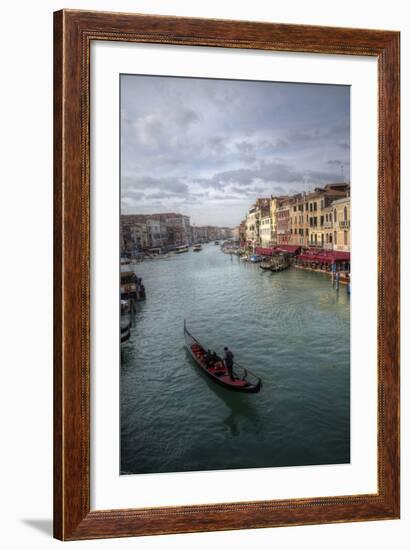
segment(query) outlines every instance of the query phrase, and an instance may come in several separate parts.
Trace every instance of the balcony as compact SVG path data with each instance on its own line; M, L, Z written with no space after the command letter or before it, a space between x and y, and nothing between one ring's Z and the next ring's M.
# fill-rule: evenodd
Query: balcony
M329 222L324 222L323 226L322 227L326 229L332 229L333 227L333 222L331 222L327 221Z
M339 228L342 229L349 229L350 227L350 220L344 220L339 222Z

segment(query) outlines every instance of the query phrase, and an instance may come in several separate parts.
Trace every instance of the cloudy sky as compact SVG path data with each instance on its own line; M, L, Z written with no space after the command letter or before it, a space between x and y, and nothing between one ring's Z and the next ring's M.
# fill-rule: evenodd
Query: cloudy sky
M290 194L308 190L327 183L349 180L350 166L350 90L347 86L313 85L264 82L121 75L121 213L147 213L176 211L191 216L191 224L202 224L235 226L244 218L246 211L256 198L276 194Z

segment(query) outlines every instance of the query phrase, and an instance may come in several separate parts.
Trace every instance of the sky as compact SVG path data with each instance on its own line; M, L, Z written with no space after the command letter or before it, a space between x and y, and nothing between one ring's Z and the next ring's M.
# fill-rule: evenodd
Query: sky
M237 226L256 198L303 192L334 182L349 181L350 165L350 87L346 86L187 78L121 75L121 214L168 212L177 212L191 216L191 225Z

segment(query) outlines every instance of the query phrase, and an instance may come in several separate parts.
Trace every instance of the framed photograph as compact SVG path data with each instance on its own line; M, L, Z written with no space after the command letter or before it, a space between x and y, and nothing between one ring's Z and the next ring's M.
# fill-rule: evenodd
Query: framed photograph
M68 540L389 519L400 517L399 436L399 32L65 10L54 15L54 537Z

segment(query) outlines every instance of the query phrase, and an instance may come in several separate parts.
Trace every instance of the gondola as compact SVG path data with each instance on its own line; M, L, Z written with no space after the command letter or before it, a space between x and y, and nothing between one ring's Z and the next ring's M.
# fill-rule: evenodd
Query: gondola
M205 363L204 358L206 351L204 347L196 340L188 330L184 320L184 336L187 349L195 362L206 375L216 383L232 391L247 393L255 393L259 392L262 386L262 380L255 375L250 371L240 366L234 362L233 370L234 378L232 382L222 359L218 356L216 361L213 366L209 367Z
M270 270L272 271L270 272L280 272L285 270L289 268L290 267L290 263L286 263L288 264L283 264L275 266L272 266Z
M285 270L289 268L291 264L289 260L289 259L278 257L280 258L272 258L270 261L264 260L259 266L262 270L274 272L280 272Z

